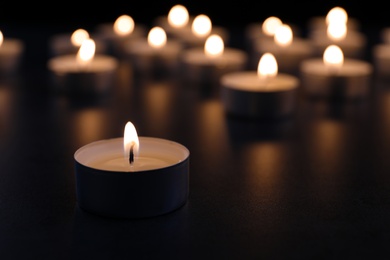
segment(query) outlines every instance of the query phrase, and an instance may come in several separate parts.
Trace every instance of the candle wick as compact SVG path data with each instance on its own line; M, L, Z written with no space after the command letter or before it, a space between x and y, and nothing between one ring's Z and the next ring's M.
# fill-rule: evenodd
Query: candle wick
M131 166L134 162L134 151L133 150L134 144L132 144L130 148L129 158L129 162Z

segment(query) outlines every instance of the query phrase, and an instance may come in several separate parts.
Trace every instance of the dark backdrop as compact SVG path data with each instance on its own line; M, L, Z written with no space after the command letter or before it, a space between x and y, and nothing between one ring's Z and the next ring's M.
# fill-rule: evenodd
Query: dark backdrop
M341 6L345 8L351 17L357 17L364 26L385 26L390 25L390 20L386 2L377 0L371 1L317 1L313 0L307 1L270 1L248 0L232 1L208 0L186 1L146 1L142 0L134 1L120 1L116 0L106 1L55 1L51 2L41 1L31 1L22 4L18 1L9 1L0 8L0 24L16 23L25 24L63 26L73 28L77 26L87 27L96 23L113 20L121 14L128 13L138 22L148 24L157 16L167 14L170 8L176 4L184 4L192 15L205 13L212 19L213 23L230 27L247 25L247 23L261 21L270 15L278 16L287 22L304 25L311 16L324 15L334 6Z

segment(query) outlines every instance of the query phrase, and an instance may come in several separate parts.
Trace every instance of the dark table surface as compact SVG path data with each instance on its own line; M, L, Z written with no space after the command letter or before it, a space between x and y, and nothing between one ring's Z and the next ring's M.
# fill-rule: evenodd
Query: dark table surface
M184 84L176 79L137 79L126 64L121 65L109 94L103 97L78 99L52 91L46 67L48 36L55 32L51 28L17 28L13 31L16 36L23 36L27 46L22 70L13 76L1 76L0 92L0 259L260 259L388 259L390 255L390 87L374 78L369 95L359 102L333 102L310 99L300 94L295 113L289 118L278 120L245 119L225 114L217 89L206 89L195 84ZM109 219L85 212L78 207L75 189L74 152L82 146L94 141L122 136L126 121L133 121L140 136L159 137L179 142L190 150L190 191L187 203L179 209L166 215L145 219Z

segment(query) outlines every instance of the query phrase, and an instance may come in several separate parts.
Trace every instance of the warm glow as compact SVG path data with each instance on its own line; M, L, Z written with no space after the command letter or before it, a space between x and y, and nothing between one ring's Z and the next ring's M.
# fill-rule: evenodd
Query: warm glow
M283 24L278 27L277 27L275 32L274 39L276 43L277 44L281 46L287 46L291 44L293 39L293 34L292 30L290 26L286 24Z
M87 40L84 40L77 54L77 61L82 65L88 64L94 57L96 48L94 40L90 39L85 39Z
M326 23L329 24L334 22L347 24L348 16L348 15L344 8L340 7L333 7L328 13L326 17Z
M84 40L89 38L89 34L86 30L82 29L78 29L74 31L71 36L71 42L73 45L78 47L81 46L81 45Z
M220 56L223 53L224 49L224 44L223 40L219 35L213 34L208 37L205 43L205 47L204 50L206 55L210 57Z
M2 31L0 31L0 46L3 44L4 38Z
M330 45L325 49L323 57L324 64L331 68L338 68L342 66L344 61L344 56L342 51L341 48L336 45Z
M278 72L278 67L277 62L273 54L269 53L264 53L260 59L258 66L257 73L259 77L259 78L264 79L272 78L276 76Z
M345 23L337 22L332 22L328 24L327 29L327 34L329 38L336 41L341 40L345 38L347 33L347 26Z
M134 125L129 121L128 121L125 126L123 143L124 151L124 155L126 159L128 159L130 155L130 151L132 147L134 155L134 156L138 156L139 152L139 140L137 132Z
M168 21L171 26L178 28L184 27L188 23L189 19L189 14L187 8L182 5L174 5L170 10L168 14Z
M201 37L204 36L208 35L211 31L212 27L212 25L211 21L209 17L203 14L199 14L201 15L196 16L192 24L192 32L196 35Z
M133 32L135 25L133 18L128 15L122 15L118 17L114 23L113 30L114 28L115 33L121 36L123 36L131 34Z
M264 20L262 27L263 33L269 36L273 36L275 33L277 27L283 24L282 23L282 22L278 17L272 16Z
M166 44L167 38L166 32L160 27L155 27L151 29L148 35L148 44L153 47L157 48L161 48L162 47Z

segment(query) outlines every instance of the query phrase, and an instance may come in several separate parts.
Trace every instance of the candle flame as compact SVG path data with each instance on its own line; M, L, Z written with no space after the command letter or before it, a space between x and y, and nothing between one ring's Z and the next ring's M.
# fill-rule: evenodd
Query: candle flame
M336 21L328 24L327 29L327 34L329 38L335 41L339 41L344 39L346 37L347 31L347 25L344 23L337 21Z
M206 40L204 48L205 55L209 56L210 57L214 57L222 55L222 54L224 50L224 44L223 40L219 35L213 34L214 35L210 35Z
M262 55L260 59L258 64L257 75L258 75L260 79L266 79L276 77L276 76L278 72L278 67L277 62L273 54L267 52Z
M165 46L167 40L167 36L166 33L163 28L159 27L154 27L149 31L148 36L148 44L153 47L158 48Z
M83 41L80 47L76 57L78 62L80 65L84 65L89 64L92 59L94 58L96 46L94 40L89 38Z
M84 40L89 38L89 33L84 29L78 29L74 31L71 36L71 42L73 45L78 47L81 46L81 45Z
M340 47L336 45L331 45L327 47L324 52L323 57L324 64L328 67L332 69L336 69L340 68L343 64L344 60L344 56L342 51Z
M192 24L192 32L197 36L202 37L210 34L212 28L212 24L210 19L207 15L201 14L197 16L196 16Z
M274 36L276 29L278 26L282 25L282 21L278 17L272 16L271 16L264 20L264 21L262 24L262 29L263 33L269 36Z
M129 121L128 121L125 126L124 133L123 145L124 151L124 156L127 160L130 156L130 150L133 149L134 156L138 156L139 152L139 140L137 132L134 125Z
M133 32L135 25L134 21L132 17L128 15L120 15L115 21L113 27L114 32L118 35L123 36L129 35Z
M3 44L4 38L2 31L0 29L0 46Z
M348 19L348 15L345 9L341 7L337 6L336 6L329 11L326 17L326 24L329 24L334 22L347 24Z
M287 46L291 45L293 38L293 34L292 30L290 26L286 24L282 24L276 28L274 36L275 43L281 46Z
M182 5L174 5L170 10L168 14L168 21L171 26L177 28L181 28L187 25L187 24L189 20L189 15L188 11L186 7Z

